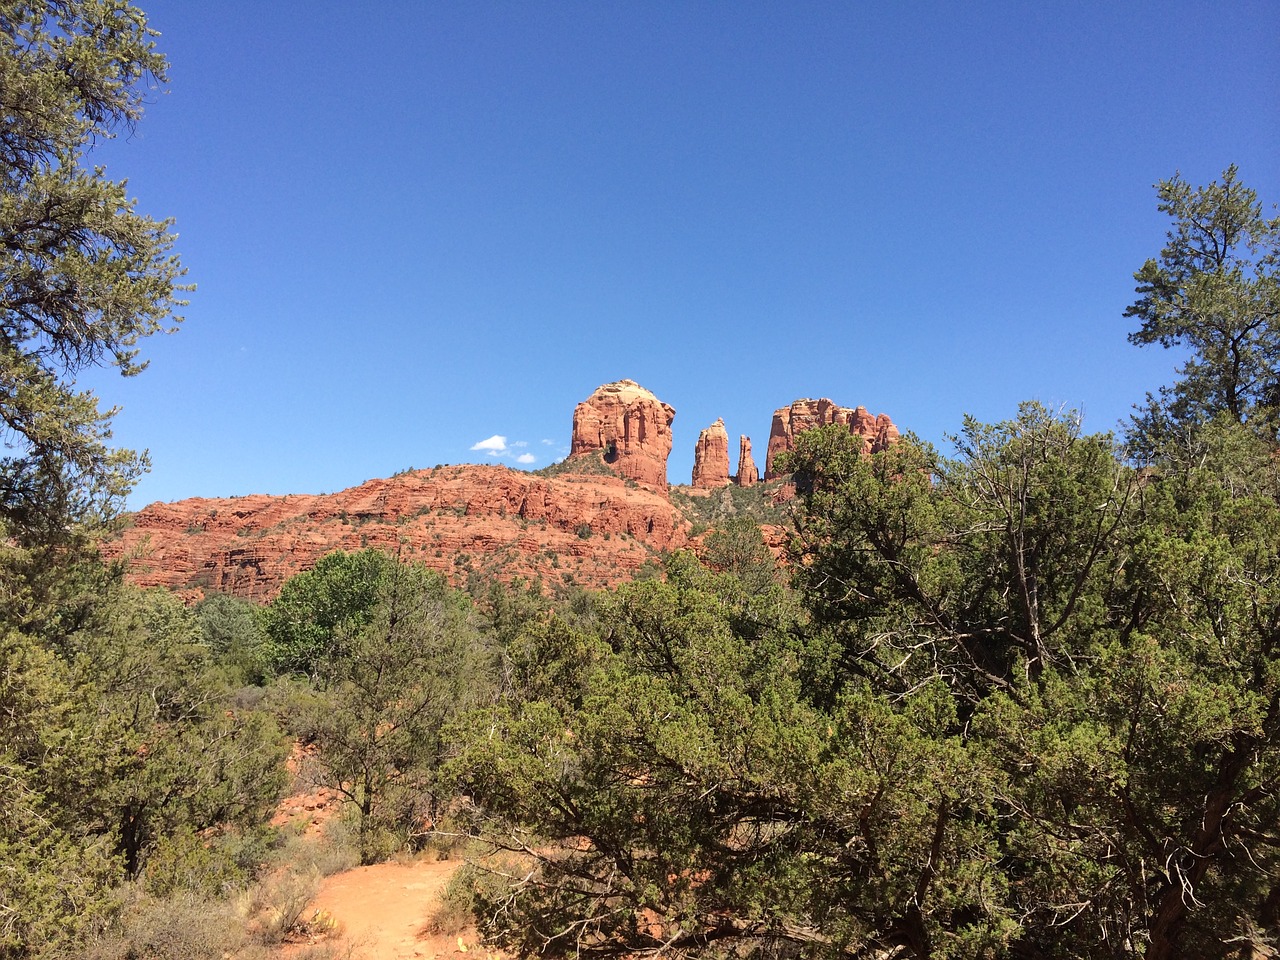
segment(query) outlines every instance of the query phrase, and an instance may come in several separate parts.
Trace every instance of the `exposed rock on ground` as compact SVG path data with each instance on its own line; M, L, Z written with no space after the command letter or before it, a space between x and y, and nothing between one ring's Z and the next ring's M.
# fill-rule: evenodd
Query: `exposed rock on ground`
M578 404L574 412L570 458L601 451L604 461L621 476L661 491L667 490L667 462L672 446L671 424L676 410L630 379L599 386L586 400Z

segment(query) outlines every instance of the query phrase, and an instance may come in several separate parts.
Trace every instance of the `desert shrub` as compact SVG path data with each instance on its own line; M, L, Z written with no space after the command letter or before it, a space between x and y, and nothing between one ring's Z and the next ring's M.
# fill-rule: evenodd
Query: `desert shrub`
M183 891L208 894L222 894L244 883L247 877L246 872L235 856L234 846L211 843L185 826L158 842L148 861L141 880L147 892L161 898L175 896Z
M460 868L450 879L441 895L438 903L429 915L425 927L427 933L451 936L459 934L473 923L476 900L477 869L469 864Z
M425 925L425 932L450 936L457 935L494 910L500 910L510 897L510 878L528 870L528 864L511 856L486 859L483 863L474 862L465 864L456 871L446 885L435 908L431 912Z
M307 873L312 871L321 878L345 871L358 865L360 857L357 825L354 815L345 811L341 814L332 818L326 823L318 836L306 836L296 833L286 838L271 858L271 863L277 870Z
M269 664L269 653L262 623L263 616L262 609L249 600L213 592L197 605L195 612L201 639L209 648L215 660L227 670L232 681L241 684L258 685L264 680Z
M115 922L102 931L100 936L77 948L75 956L87 960L218 960L234 955L245 960L263 954L245 951L250 945L244 923L231 899L214 899L195 891L183 891L167 897L155 897L136 887L130 890L124 905ZM65 954L57 960L71 960L71 954Z
M317 891L321 877L315 869L301 871L289 870L273 873L250 889L246 897L245 911L248 918L247 930L257 944L270 945L281 943L290 931L302 922L306 910Z

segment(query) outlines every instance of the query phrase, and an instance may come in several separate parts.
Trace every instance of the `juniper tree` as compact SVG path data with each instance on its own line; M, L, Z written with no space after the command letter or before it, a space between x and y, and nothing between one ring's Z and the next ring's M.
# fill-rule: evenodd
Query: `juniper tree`
M1160 208L1172 221L1163 249L1136 273L1138 299L1124 312L1141 323L1128 337L1133 344L1186 348L1191 352L1175 383L1149 398L1133 424L1137 451L1149 457L1152 445L1182 435L1220 412L1238 423L1249 422L1275 440L1277 407L1280 403L1280 217L1267 217L1255 191L1240 181L1234 164L1224 171L1221 181L1195 188L1179 175L1156 185Z

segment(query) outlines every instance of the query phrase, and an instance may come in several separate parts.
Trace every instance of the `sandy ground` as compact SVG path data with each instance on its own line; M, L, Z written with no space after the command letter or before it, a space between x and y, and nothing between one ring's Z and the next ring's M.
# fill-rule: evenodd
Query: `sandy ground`
M463 861L422 859L408 862L390 862L351 869L323 879L316 895L301 916L308 920L320 913L333 921L333 933L300 938L304 941L285 944L278 952L279 960L294 960L319 943L328 946L336 960L499 960L479 946L473 929L461 934L440 935L427 930L427 922L450 878ZM291 827L307 838L318 839L325 823L339 812L342 803L334 790L305 786L281 802L272 824ZM288 767L296 777L311 751L295 745Z
M423 861L407 863L387 863L357 868L327 877L305 915L309 916L322 909L336 921L337 933L327 941L339 948L338 957L346 957L348 947L353 960L405 960L472 957L487 960L489 955L476 945L475 934L469 931L460 936L442 936L426 930L427 920L447 882L460 865L460 861ZM294 944L284 956L294 956L304 948Z

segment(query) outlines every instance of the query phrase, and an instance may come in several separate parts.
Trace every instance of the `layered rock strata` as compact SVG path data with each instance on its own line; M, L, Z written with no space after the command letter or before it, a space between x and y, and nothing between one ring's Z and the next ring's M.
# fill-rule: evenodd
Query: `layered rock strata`
M662 492L667 490L667 462L672 446L671 424L676 410L630 379L602 385L574 409L570 458L597 453L621 476Z
M715 423L701 431L696 444L692 480L692 487L711 490L730 484L728 441L728 436L722 419L718 419Z
M738 471L734 478L736 484L744 488L754 486L760 479L758 469L753 459L750 437L741 434Z
M840 406L828 399L798 399L789 406L778 409L773 415L766 459L765 481L776 479L779 475L775 467L776 455L793 450L795 437L806 430L834 424L846 425L852 434L862 438L865 452L875 452L884 449L898 439L899 431L886 414L873 416L864 407L848 408Z
M253 496L154 503L131 516L131 525L102 547L108 559L127 559L130 578L143 587L160 586L189 591L194 597L211 590L266 601L274 597L286 579L309 568L327 552L377 547L439 570L459 586L475 575L558 583L568 578L586 587L606 587L626 581L655 554L682 548L689 543L689 523L663 494L630 485L620 477L575 475L543 477L498 466L447 466L373 481L330 495Z

